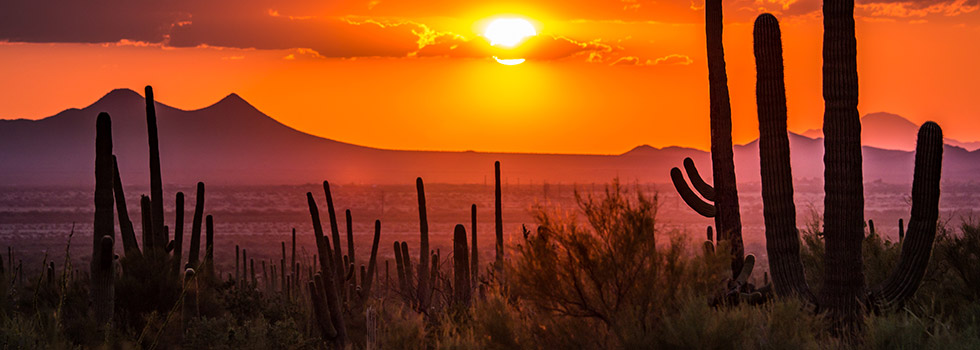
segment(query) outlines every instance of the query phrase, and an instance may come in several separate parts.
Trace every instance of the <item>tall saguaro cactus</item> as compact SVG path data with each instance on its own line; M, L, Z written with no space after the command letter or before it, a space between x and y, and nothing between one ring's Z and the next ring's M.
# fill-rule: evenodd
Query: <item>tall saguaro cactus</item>
M832 313L847 315L857 314L861 306L857 298L865 288L861 249L864 236L864 207L860 117L857 109L858 97L855 26L853 16L854 0L827 0L823 2L824 24L823 67L823 92L825 103L823 130L825 138L824 173L824 235L826 247L825 274L831 281L822 289L820 297Z
M189 251L188 252L188 264L197 271L201 271L198 267L199 263L202 226L205 198L205 187L203 182L198 182L196 192L196 202L195 209L192 221L192 226Z
M111 121L109 114L103 112L98 115L96 123L95 181L96 185L95 196L95 208L93 230L93 250L91 264L92 303L94 308L96 321L101 325L110 322L112 317L114 295L113 288L114 274L112 270L113 264L113 243L114 237L113 202L114 190L113 186L114 170L112 151L112 144Z
M164 231L164 218L162 181L160 165L160 158L156 115L155 111L153 91L151 86L145 86L146 117L148 134L149 154L149 159L151 194L150 196L152 209L151 213L152 223L152 236L154 240L154 247L162 251L166 249L167 241Z
M705 0L705 28L707 49L709 84L709 106L712 170L714 186L712 187L700 180L692 161L686 160L685 165L695 187L707 199L714 201L714 211L702 204L701 200L693 201L693 194L681 178L679 182L680 169L672 168L671 174L675 187L685 200L694 209L700 214L707 217L714 217L718 241L726 240L730 242L733 256L732 267L732 276L739 276L743 262L744 252L741 230L741 222L733 156L731 109L722 37L723 29L722 0Z
M471 262L470 270L471 274L471 288L475 290L478 286L479 280L479 266L478 257L477 234L477 208L476 204L471 204L471 211Z
M754 50L757 68L757 81L756 90L760 136L759 142L762 189L766 230L767 251L770 263L775 292L779 295L788 295L796 293L813 301L809 289L803 288L805 277L800 255L800 241L797 227L790 157L790 149L787 131L787 113L781 40L781 35L778 22L772 14L762 14L756 19L754 27Z
M429 279L429 258L430 258L427 215L423 180L420 176L416 181L418 200L418 205L420 228L420 254L418 266L418 294L420 310L425 310L428 308L431 295L431 282Z
M494 265L496 274L500 275L503 270L504 248L502 214L501 184L500 175L500 161L495 161L494 167L495 189L495 247L496 255Z
M758 75L757 97L759 105L760 147L767 246L775 291L782 295L802 295L830 314L842 326L855 325L865 309L875 310L899 306L914 294L925 272L935 237L938 215L943 145L942 129L933 122L924 123L918 131L912 194L912 212L907 239L902 241L902 250L899 263L882 285L869 289L865 287L861 251L864 236L862 166L860 143L860 123L857 112L856 50L854 37L853 0L829 0L824 3L825 31L824 57L825 135L825 261L824 282L818 298L814 298L804 276L799 254L799 236L796 228L788 143L786 139L786 113L778 23L773 15L763 14L757 19L754 33Z

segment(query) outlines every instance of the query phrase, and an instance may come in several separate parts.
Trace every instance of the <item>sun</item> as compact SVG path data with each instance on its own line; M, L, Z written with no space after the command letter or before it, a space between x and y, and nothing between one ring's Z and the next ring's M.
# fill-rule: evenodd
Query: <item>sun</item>
M484 30L483 35L489 41L491 46L499 47L507 49L514 48L530 37L537 35L537 32L533 24L527 20L519 18L499 18L490 22ZM512 65L523 63L526 60L522 58L514 59L501 59L495 56L494 59L501 64Z
M537 35L537 31L529 21L519 18L499 18L490 22L484 31L483 36L489 40L492 46L500 46L508 48L515 47L527 38Z

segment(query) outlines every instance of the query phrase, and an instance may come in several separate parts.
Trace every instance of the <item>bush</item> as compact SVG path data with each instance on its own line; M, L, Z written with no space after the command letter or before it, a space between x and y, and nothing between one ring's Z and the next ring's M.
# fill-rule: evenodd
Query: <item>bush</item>
M602 198L584 197L576 191L575 196L587 226L579 222L577 213L564 213L538 205L533 209L538 227L535 233L525 232L524 240L515 246L506 275L508 286L515 297L525 300L539 310L566 317L594 319L620 344L645 342L657 327L659 311L672 309L678 300L721 280L723 267L729 261L723 257L711 260L721 266L710 266L694 259L687 259L685 240L674 237L665 247L658 249L656 222L657 196L649 197L636 190L629 190L614 180Z

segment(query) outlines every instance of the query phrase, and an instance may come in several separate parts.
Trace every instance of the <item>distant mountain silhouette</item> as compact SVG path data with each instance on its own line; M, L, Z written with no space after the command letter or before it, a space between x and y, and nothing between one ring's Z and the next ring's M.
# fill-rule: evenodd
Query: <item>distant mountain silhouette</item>
M884 149L910 151L915 150L915 139L919 126L898 115L885 112L869 113L861 118L862 128L862 143L866 146L870 146ZM963 142L945 137L944 142L949 145L957 146L970 151L980 149L980 142ZM819 138L823 137L822 129L810 129L802 134L808 137Z
M337 183L406 184L421 176L431 183L492 183L493 161L500 159L506 183L581 183L604 182L618 176L625 181L668 183L670 167L679 166L685 156L693 158L707 179L711 175L709 153L691 148L639 146L621 155L587 155L383 150L344 143L307 134L288 127L259 111L234 93L210 106L196 110L184 111L156 102L164 183L191 184L199 180L212 184L291 184L314 183L327 179ZM144 185L149 181L144 98L133 90L121 89L111 92L84 109L69 109L42 120L0 120L0 179L3 185L89 185L93 183L95 119L103 110L112 116L114 149L119 161L123 182L127 185ZM865 181L910 182L913 168L913 153L865 147ZM822 140L791 134L793 174L801 178L819 178L823 175ZM980 152L970 152L958 147L947 147L943 175L945 180L970 180L980 169ZM753 143L735 147L736 167L740 182L754 182L759 180L758 145ZM908 138L914 145L914 132Z

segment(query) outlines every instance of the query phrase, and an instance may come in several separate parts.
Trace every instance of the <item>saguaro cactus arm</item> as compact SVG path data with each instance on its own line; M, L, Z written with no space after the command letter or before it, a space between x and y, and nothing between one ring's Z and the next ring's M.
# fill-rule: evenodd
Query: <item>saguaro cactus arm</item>
M133 224L129 217L124 194L123 187L120 176L116 156L113 155L112 159L113 163L114 175L113 183L114 191L114 198L119 218L120 233L122 240L125 254L128 256L136 256L141 254L136 237Z
M694 161L690 157L686 157L683 161L683 165L694 189L707 201L715 201L715 189L704 181L699 172Z
M320 257L331 258L335 267L335 278L337 282L338 293L343 301L345 298L345 294L346 290L343 286L345 268L343 268L343 255L340 243L340 236L333 200L328 181L323 181L323 187L327 203L327 208L330 222L332 245L334 249L328 249L328 255Z
M677 192L689 207L699 214L708 218L712 218L716 216L717 212L716 206L708 203L699 198L688 186L680 169L675 167L671 169L670 174L673 184Z
M366 275L362 275L362 289L364 296L364 301L370 296L376 270L377 255L380 242L381 228L381 224L380 220L375 220L375 232L373 240L371 253Z
M918 134L912 190L912 207L907 238L903 240L900 261L886 281L872 292L872 300L877 307L892 308L899 306L914 294L924 275L930 256L936 233L939 210L940 184L943 148L943 136L941 128L935 123L927 122L920 127Z

